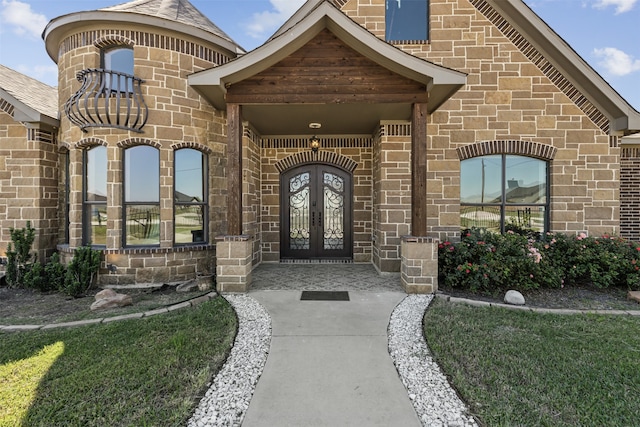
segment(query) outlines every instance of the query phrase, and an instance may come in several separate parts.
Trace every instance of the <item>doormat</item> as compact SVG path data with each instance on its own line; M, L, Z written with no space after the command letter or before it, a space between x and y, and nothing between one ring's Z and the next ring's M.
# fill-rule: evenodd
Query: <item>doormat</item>
M350 301L348 291L302 291L301 301Z

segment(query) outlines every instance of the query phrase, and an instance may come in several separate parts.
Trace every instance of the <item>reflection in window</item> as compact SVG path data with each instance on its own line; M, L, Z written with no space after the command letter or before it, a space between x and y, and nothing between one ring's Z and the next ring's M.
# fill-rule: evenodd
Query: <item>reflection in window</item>
M140 246L159 245L160 234L159 195L159 151L155 148L148 146L137 146L126 149L124 157L125 217L125 246Z
M180 149L175 152L174 165L175 173L174 208L174 238L176 244L202 243L206 242L206 235L207 201L206 196L207 192L206 181L206 155L194 149Z
M386 41L428 41L428 0L386 0L385 27Z
M106 246L107 212L107 148L103 146L96 146L84 151L83 156L84 179L83 186L83 245L91 244L95 246Z
M517 155L489 155L465 160L461 162L461 228L478 227L504 233L505 228L516 227L542 232L548 229L549 204L548 191L548 165L545 161Z
M134 58L133 49L126 47L117 47L102 51L102 68L108 72L104 74L105 82L105 87L114 91L125 92L133 92L133 83L132 79L134 72Z

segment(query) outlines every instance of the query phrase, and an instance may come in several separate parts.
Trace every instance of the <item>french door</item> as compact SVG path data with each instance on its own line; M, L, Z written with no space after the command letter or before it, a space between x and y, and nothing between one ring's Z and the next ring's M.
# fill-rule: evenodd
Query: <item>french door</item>
M321 164L301 166L286 172L281 176L281 258L286 259L332 259L352 257L352 183L350 174L338 168Z

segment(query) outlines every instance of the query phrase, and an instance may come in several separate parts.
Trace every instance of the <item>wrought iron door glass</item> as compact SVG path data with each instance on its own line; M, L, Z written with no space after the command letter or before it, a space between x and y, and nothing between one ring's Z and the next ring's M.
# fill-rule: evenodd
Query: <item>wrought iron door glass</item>
M281 240L282 256L286 258L348 258L352 257L351 236L351 176L346 172L328 165L304 165L282 175L282 229Z
M290 210L289 217L290 249L295 250L308 250L310 246L309 202L310 196L310 173L306 172L293 176L289 181L289 202Z
M323 227L323 237L324 249L331 250L344 249L344 201L345 197L344 193L345 187L344 179L337 175L328 172L324 172L323 188L324 198L324 223L319 225Z

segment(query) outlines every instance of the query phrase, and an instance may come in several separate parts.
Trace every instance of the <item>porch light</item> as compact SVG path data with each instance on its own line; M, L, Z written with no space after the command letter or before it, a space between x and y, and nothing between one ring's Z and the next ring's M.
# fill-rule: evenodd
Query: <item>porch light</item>
M314 136L311 137L310 141L310 145L311 149L313 152L317 152L319 148L320 144L320 141L318 137L314 135Z
M320 146L320 139L315 135L311 137L310 142L310 146L313 153L317 152ZM316 130L321 128L321 124L316 122L313 122L309 124L309 128L312 129Z

